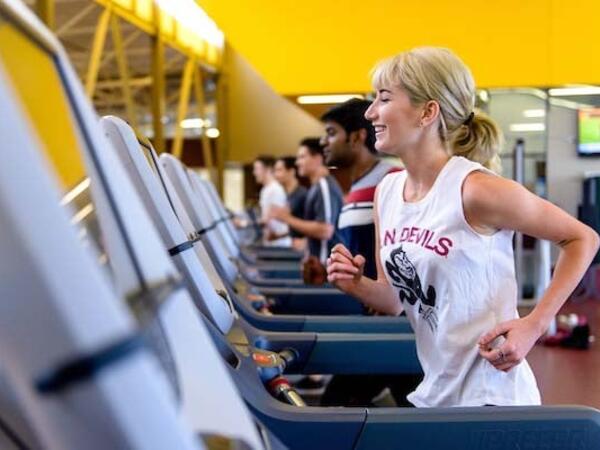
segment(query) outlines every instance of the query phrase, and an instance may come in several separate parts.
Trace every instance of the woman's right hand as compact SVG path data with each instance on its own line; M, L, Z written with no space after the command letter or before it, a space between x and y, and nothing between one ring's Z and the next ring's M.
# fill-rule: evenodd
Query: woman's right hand
M327 280L337 288L347 293L351 293L358 284L363 275L365 259L362 255L353 256L347 248L341 244L337 244L332 248L331 253L327 261Z

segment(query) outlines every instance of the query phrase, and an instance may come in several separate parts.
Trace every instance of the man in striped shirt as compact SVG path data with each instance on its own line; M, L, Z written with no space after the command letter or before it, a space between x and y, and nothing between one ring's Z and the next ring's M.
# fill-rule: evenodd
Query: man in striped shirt
M379 159L374 146L375 140L375 132L370 122L365 119L364 115L371 102L365 100L353 99L329 109L321 118L326 134L322 141L325 146L326 165L336 167L346 174L350 184L337 225L337 234L353 255L362 254L366 260L364 272L367 277L376 278L375 251L375 233L373 204L376 187L384 176L399 169L388 162ZM321 399L321 406L371 406L376 398L387 387L398 406L410 406L405 396L416 387L421 379L421 375L337 375L332 378Z
M364 114L371 102L365 100L353 99L329 109L321 118L326 134L322 141L325 145L326 165L335 167L348 173L351 184L338 220L337 231L339 237L353 255L362 254L366 260L364 274L372 278L376 278L375 257L375 230L373 216L373 203L376 186L386 174L399 170L393 165L378 158L374 145L375 141L375 134L371 123L365 119Z

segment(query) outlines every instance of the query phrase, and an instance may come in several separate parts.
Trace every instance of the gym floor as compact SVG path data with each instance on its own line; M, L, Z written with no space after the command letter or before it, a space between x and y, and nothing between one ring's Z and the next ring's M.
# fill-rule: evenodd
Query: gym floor
M537 345L533 349L527 358L536 376L541 391L543 404L548 405L572 404L585 405L600 408L600 384L597 380L597 375L600 371L600 338L597 334L600 329L600 299L589 299L580 303L569 302L561 309L561 314L573 313L586 315L588 319L592 336L596 335L596 341L591 344L588 350L567 349Z

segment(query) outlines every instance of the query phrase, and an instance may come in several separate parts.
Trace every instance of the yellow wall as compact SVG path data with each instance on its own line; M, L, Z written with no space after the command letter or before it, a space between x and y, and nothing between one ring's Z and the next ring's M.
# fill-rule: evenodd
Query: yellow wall
M57 69L49 55L43 51L17 28L8 22L2 22L0 17L0 64L7 73L15 91L31 121L32 131L36 133L49 160L53 165L65 189L71 188L83 179L85 175L75 124ZM20 149L11 149L16 152Z
M227 110L228 148L225 156L226 160L248 162L261 154L276 155L294 155L299 141L305 136L318 136L322 134L321 123L294 104L278 95L254 70L245 59L234 51L227 51L225 68L228 75Z
M257 70L278 93L288 95L303 93L352 92L369 90L368 71L378 59L421 44L446 46L457 52L472 68L478 85L484 87L529 86L547 86L571 83L600 83L600 58L596 57L596 47L599 42L600 0L429 0L425 2L402 0L263 0L254 2L229 0L197 0L218 24L233 47L246 57Z

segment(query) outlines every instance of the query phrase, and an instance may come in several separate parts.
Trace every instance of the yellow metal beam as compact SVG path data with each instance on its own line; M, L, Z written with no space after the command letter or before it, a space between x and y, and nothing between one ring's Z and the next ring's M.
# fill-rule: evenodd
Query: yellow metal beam
M221 196L223 196L223 185L225 161L229 159L229 139L228 114L227 106L228 104L228 95L227 72L224 71L218 75L216 82L217 83L216 90L217 122L220 131L220 135L216 142L217 183L217 188ZM228 57L227 48L224 49L223 60ZM223 67L227 67L226 62L224 62Z
M119 21L120 20L115 14L111 18L111 27L113 43L116 55L121 81L121 87L125 103L127 115L130 124L134 129L138 129L137 120L130 82L129 72Z
M106 8L102 13L99 19L94 37L87 73L85 86L85 90L88 97L92 98L94 93L97 79L102 52L105 42L111 12L110 8Z
M150 86L152 83L152 76L142 76L144 77L129 78L129 86L133 88L140 88ZM122 80L120 79L105 79L97 81L96 86L98 88L103 88L108 89L117 87L121 86Z
M72 27L81 21L85 17L90 13L98 7L93 3L90 3L90 4L71 17L69 20L62 25L56 30L56 35L60 36L66 32Z
M110 7L113 13L142 30L151 36L160 35L164 44L166 44L187 56L194 56L198 59L214 67L218 67L222 61L219 55L221 50L215 47L211 47L211 52L191 47L177 35L176 30L178 27L176 20L171 17L168 18L172 23L172 30L168 32L160 29L159 22L161 14L161 9L154 4L152 19L143 18L135 12L134 3L132 2L130 7L126 7L114 0L93 0L98 4L107 8ZM206 41L204 47L211 46ZM217 57L211 57L214 53Z
M136 27L142 30L153 37L156 33L157 28L154 22L148 22L140 18L127 9L122 7L114 2L114 0L93 0L97 3L101 5L106 8L111 8L113 12Z
M170 60L166 61L165 66L165 71L167 71L172 68L176 66L180 61L182 58L185 59L187 55L180 53L176 53Z
M165 113L165 88L164 65L164 45L160 36L154 36L152 39L152 84L151 96L152 116L154 135L153 142L155 149L159 152L165 151L165 144L164 129L162 119Z
M173 104L179 99L179 95L180 95L179 91L178 91L171 93L166 99L166 103L167 107L169 107Z
M176 157L180 159L182 154L183 142L183 129L181 126L181 121L185 119L187 112L194 71L197 64L195 58L192 57L187 60L182 76L176 122L175 127L175 133L171 153Z
M205 102L202 75L199 67L196 65L194 73L194 90L196 103L197 113L200 118L205 119ZM205 166L210 169L214 166L212 157L211 144L210 140L206 135L206 127L201 136L201 142Z
M140 36L144 33L140 30L135 30L126 37L123 41L123 47L126 48L132 43ZM116 54L114 51L109 51L104 54L100 63L100 69L110 62L115 58Z
M54 0L36 0L36 7L37 13L40 18L49 29L54 29L55 23L55 4Z

